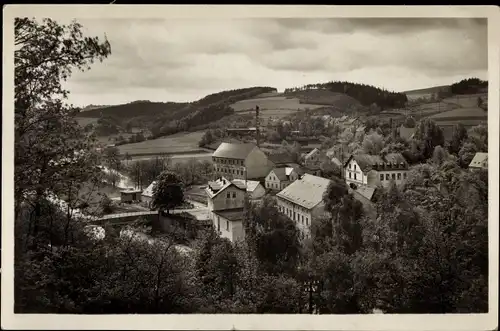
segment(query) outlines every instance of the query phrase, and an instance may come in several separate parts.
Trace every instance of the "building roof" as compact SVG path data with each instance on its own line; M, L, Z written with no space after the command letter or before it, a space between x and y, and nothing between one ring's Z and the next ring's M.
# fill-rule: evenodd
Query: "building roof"
M396 170L407 169L408 165L405 158L399 153L390 153L382 157L378 155L360 154L352 155L348 159L344 165L344 169L353 158L359 166L363 172L368 172L373 169L378 170Z
M275 152L268 155L268 159L272 162L277 165L282 164L290 163L294 162L293 156L290 153L286 152Z
M284 181L289 180L289 177L293 171L299 172L295 167L289 166L285 167L283 166L281 167L277 167L272 170L272 171L280 181Z
M227 158L244 160L256 147L256 145L251 143L239 143L241 144L223 142L219 146L213 153L213 157Z
M257 188L260 183L259 181L249 180L247 180L246 183L246 191L248 192L252 192ZM233 182L236 185L240 187L245 186L245 180L243 179L233 179L232 183Z
M307 174L305 174L302 178L294 182L275 195L277 196L308 209L312 209L323 200L323 195L327 188L330 182L328 179Z
M374 187L364 186L360 185L355 188L357 189L352 191L360 195L370 201L371 201L375 192L376 188Z
M320 152L319 149L315 148L313 150L308 153L304 156L306 159L311 157L316 154Z
M153 195L153 191L155 184L156 186L156 181L153 181L142 193L142 195L148 197L152 197Z
M238 181L230 181L227 179L223 177L221 177L214 181L209 181L205 190L207 194L210 198L213 198L226 189L231 186L234 186L238 188L238 189L245 190L245 184Z
M338 158L334 157L331 159L332 163L334 163L336 166L341 167L342 167L342 163Z
M405 139L411 139L414 134L416 129L414 128L407 128L402 125L401 124L400 131L400 137L404 138Z
M488 153L479 152L475 154L475 155L471 162L470 161L469 167L478 168L487 168L488 157Z
M233 208L235 209L217 210L215 210L212 212L230 221L242 221L244 218L244 208Z

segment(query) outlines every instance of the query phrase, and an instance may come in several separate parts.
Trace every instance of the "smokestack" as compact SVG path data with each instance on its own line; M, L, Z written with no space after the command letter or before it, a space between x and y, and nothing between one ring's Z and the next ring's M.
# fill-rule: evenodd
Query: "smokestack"
M255 122L256 128L256 143L257 147L260 147L260 125L259 110L260 112L259 106L256 106L256 110L255 108L256 114Z

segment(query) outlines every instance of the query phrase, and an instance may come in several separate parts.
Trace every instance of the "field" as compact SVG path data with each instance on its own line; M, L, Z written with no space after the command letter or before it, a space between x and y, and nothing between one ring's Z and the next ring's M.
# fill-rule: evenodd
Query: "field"
M149 140L138 143L129 144L118 146L119 150L123 154L127 153L131 155L166 154L187 153L200 153L204 150L198 147L198 143L205 131L189 132L188 134L183 132L157 139L153 140Z
M477 107L477 101L478 97L479 97L485 101L487 100L487 96L486 92L481 94L459 95L444 99L443 102L449 103L460 107L469 108Z
M82 117L79 116L75 117L75 119L80 126L84 127L90 124L96 123L99 119L98 117Z
M294 111L308 109L306 108L312 109L321 107L320 105L308 104L302 104L298 98L288 98L284 96L274 96L272 97L258 98L248 99L234 103L230 106L237 112L244 112L249 110L253 110L257 105L262 110L272 110L276 111L285 110L290 111L290 110Z
M440 91L449 89L449 85L446 85L442 86L438 86L429 88L419 89L408 91L402 92L407 95L408 100L412 100L422 98L429 98L433 95L431 94L436 94Z
M453 120L470 119L483 120L487 120L487 112L480 108L474 107L469 108L459 108L449 111L443 112L429 117L435 121L443 120Z

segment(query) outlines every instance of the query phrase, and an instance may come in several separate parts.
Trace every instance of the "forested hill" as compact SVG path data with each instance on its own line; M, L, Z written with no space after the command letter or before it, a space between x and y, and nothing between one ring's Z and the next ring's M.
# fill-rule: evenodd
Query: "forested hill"
M188 103L137 101L125 104L90 110L85 112L81 112L76 116L87 118L105 118L107 122L111 122L115 126L124 128L131 125L149 129L154 137L160 136L193 129L203 129L207 127L209 123L235 112L229 105L239 101L255 97L259 94L276 91L276 89L271 87L252 87L225 91L208 95L197 101Z
M403 107L407 101L407 97L405 93L392 92L369 85L342 81L333 81L325 83L309 84L304 86L285 89L285 94L300 91L318 89L324 89L338 93L343 93L359 101L363 106L370 106L374 104L378 106L382 109L396 108Z
M488 81L484 81L478 78L469 78L460 81L451 85L451 93L456 94L473 94L487 92L488 85Z

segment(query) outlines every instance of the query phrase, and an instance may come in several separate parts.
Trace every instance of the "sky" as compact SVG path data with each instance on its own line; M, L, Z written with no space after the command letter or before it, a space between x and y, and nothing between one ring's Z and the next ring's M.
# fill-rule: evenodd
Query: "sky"
M107 37L113 53L101 63L97 63L87 72L75 72L65 85L71 92L69 99L75 106L121 104L137 100L163 101L194 101L208 94L230 89L258 86L271 86L281 91L288 87L339 80L368 84L394 91L403 91L449 84L471 76L487 80L487 19L450 18L285 18L256 18L252 19L134 19L77 19L89 36Z

